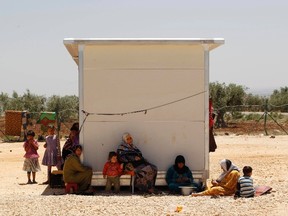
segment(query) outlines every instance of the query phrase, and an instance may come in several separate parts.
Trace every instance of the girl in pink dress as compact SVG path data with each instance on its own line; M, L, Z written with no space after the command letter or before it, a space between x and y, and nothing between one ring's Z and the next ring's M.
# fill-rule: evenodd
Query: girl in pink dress
M35 184L37 183L35 179L36 177L36 172L40 171L41 170L40 167L39 162L38 160L39 156L37 152L39 146L36 140L34 140L35 133L31 130L30 129L27 133L27 139L24 144L23 146L25 151L26 152L24 156L25 160L24 161L23 170L27 172L27 176L28 180L27 184ZM31 171L32 173L32 178L33 178L31 182Z

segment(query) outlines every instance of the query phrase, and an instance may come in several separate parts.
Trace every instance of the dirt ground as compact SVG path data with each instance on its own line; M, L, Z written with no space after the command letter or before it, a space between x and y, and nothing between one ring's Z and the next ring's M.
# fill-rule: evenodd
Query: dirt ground
M233 197L221 197L217 199L211 199L211 197L196 197L176 195L159 195L147 197L138 194L132 195L128 191L124 191L117 195L108 196L102 194L97 187L94 196L64 195L64 189L53 189L46 185L37 184L29 185L23 185L27 180L26 173L22 171L24 150L23 151L22 142L10 143L0 143L0 165L1 169L0 176L1 180L0 189L0 215L167 215L247 215L287 215L288 203L288 168L287 164L288 158L288 135L281 135L265 136L260 134L256 135L241 135L227 131L228 135L220 135L220 132L216 130L216 140L218 147L215 153L210 153L210 178L217 178L221 171L219 161L226 157L231 160L240 168L246 165L252 166L253 170L254 185L267 185L273 188L271 193L263 196L247 199L240 199L234 200ZM37 173L36 180L40 183L46 180L46 166L41 166L42 171ZM44 152L43 143L40 143L39 153L41 157ZM179 206L183 206L182 211L178 213L174 211Z
M258 121L246 121L232 122L228 122L228 123L227 127L223 128L216 128L214 129L214 133L220 135L233 135L231 134L240 135L257 135L261 134L273 136L276 135L288 135L288 122L281 122L267 121L266 126L264 125L264 121L260 119L259 123Z

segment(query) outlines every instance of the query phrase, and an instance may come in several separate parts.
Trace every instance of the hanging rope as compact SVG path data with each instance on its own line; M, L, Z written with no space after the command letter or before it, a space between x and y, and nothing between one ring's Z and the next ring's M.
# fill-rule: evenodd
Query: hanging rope
M80 133L83 126L87 118L90 114L86 112L83 110L82 111L85 115L85 117L79 129L79 133Z
M137 113L144 112L144 114L147 114L147 111L155 109L166 106L191 98L192 98L198 95L205 93L205 91L204 91L197 93L174 101L163 104L153 107L145 109L138 110L134 111L118 113L90 113L84 110L81 110L85 117L80 127L79 132L79 134L86 120L89 115L121 115L121 116L129 114L133 114Z
M121 116L129 114L133 114L143 112L145 114L147 114L147 110L148 111L159 108L170 105L176 103L180 102L181 101L189 99L201 94L205 93L205 91L203 91L183 98L170 102L156 106L145 109L138 110L134 111L118 113L90 113L84 110L81 111L86 115L86 118L89 115L121 115Z

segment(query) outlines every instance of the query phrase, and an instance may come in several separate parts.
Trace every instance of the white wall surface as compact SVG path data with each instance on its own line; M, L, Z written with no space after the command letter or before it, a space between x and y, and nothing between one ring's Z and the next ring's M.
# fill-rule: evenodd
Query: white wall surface
M92 166L94 171L101 171L107 159L108 151L116 150L124 132L130 132L134 139L135 145L140 148L146 158L157 166L159 170L166 171L169 166L174 163L175 157L179 154L184 155L188 166L194 170L203 170L208 160L204 157L207 150L205 139L205 96L205 92L204 51L201 44L197 45L142 45L120 44L118 45L86 45L84 49L82 75L82 81L80 81L80 101L80 108L92 114L88 116L81 133L81 141L84 147L84 162ZM140 113L125 115L97 115L97 113L120 113L147 109L188 97L196 95L185 100L155 109L149 110L146 114Z

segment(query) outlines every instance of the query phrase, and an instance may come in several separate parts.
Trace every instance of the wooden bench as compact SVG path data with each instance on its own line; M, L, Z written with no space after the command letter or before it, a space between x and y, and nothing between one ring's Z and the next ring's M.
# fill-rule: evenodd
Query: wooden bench
M131 188L131 193L134 194L134 181L135 179L134 172L129 172L131 173L126 173L120 176L120 186L130 186ZM107 179L104 179L103 176L102 172L93 172L92 180L91 181L91 185L94 186L105 186L106 184Z
M135 176L127 173L128 174L121 175L120 180L120 186L130 186L131 188L131 193L134 194L134 184ZM92 181L91 180L91 185L96 186L105 186L106 184L106 179L103 178L102 172L93 172ZM165 181L166 171L158 171L155 185L158 186L167 186L166 179ZM197 182L203 182L205 185L206 178L207 178L203 171L192 171L194 180Z
M167 186L166 179L165 180L166 172L167 171L158 171L157 176L156 182L155 185L158 186ZM205 182L206 177L204 176L203 171L192 171L194 180L197 182L203 182L203 181Z

